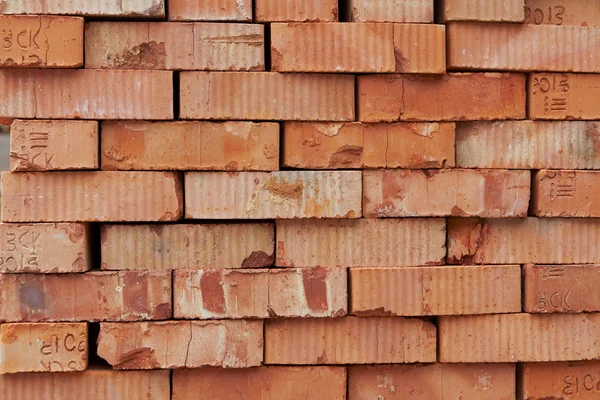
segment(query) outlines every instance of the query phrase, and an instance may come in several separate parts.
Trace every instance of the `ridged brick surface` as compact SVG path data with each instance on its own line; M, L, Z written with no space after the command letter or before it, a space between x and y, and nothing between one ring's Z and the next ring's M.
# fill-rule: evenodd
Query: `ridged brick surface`
M440 2L442 17L443 21L474 21L497 22L509 22L514 23L523 22L525 18L524 5L523 0L509 0L484 2L477 0L443 0Z
M206 1L172 0L168 2L168 8L169 20L177 21L252 21L252 0L214 0Z
M434 0L416 0L410 1L396 0L390 1L368 0L350 0L350 4L351 20L355 22L389 22L432 23L434 18Z
M255 5L255 18L257 22L289 22L293 21L300 22L338 22L338 0L305 0L301 1L293 0L256 0Z
M400 73L422 73L443 74L446 70L446 29L444 25L422 24L393 24L393 31L395 64L395 72Z
M71 14L91 16L111 16L128 17L149 18L153 19L164 18L165 14L165 7L164 0L105 0L101 1L93 0L56 0L39 2L39 0L4 0L3 4L2 13L7 14Z

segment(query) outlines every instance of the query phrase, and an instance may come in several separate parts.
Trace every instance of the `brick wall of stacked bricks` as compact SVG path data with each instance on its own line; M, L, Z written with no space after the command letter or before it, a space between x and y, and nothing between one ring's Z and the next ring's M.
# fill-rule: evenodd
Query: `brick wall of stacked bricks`
M137 0L1 0L0 5L0 119L11 128L11 172L2 173L0 245L0 400L306 400L479 400L544 399L586 400L600 398L600 341L600 125L600 64L600 3L592 0L386 0Z

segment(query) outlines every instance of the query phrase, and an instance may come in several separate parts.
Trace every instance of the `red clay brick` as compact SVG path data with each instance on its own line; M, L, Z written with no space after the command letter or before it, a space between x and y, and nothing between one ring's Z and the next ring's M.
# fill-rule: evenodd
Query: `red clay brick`
M369 0L349 0L351 20L355 22L390 22L433 23L434 15L434 0L390 1Z
M600 220L592 219L575 219L561 218L553 219L537 218L480 220L473 218L449 218L448 223L448 262L468 264L523 264L528 263L553 264L600 263L600 249L596 246L581 245L600 241Z
M455 216L476 216L490 218L526 217L529 205L530 186L531 180L529 171L453 169L443 169L439 170L383 170L363 171L363 216L370 217Z
M275 258L274 239L274 225L270 223L229 224L164 224L142 225L102 225L101 246L102 269L109 270L144 269L157 270L247 268L262 268L272 266Z
M196 20L203 21L252 21L252 0L171 0L168 2L169 16L169 20L186 21L192 21Z
M551 314L547 315L525 314L510 314L440 317L438 326L439 330L439 362L450 363L561 361L597 359L600 355L600 350L596 344L600 333L600 314Z
M83 274L41 275L32 274L8 275L0 275L0 321L13 322L28 321L32 322L47 321L125 321L163 319L171 318L171 273L167 271L137 271L135 272L90 272Z
M444 25L422 24L394 24L393 30L395 62L395 71L398 73L419 73L442 74L446 72L446 29ZM393 2L390 4L399 4Z
M600 152L591 151L591 149L600 148L600 123L596 121L505 121L501 122L480 122L458 123L456 129L456 165L465 168L489 168L534 169L552 168L567 169L600 169Z
M251 270L183 270L174 272L174 317L180 319L247 318L291 317L332 317L345 315L347 311L347 278L346 269L299 268L295 269Z
M88 363L88 328L87 323L20 323L16 324L0 324L0 374L23 372L57 372L80 371L87 369Z
M45 222L78 221L154 221L177 220L183 213L183 191L180 176L174 173L164 172L104 172L65 172L45 173L41 172L21 173L11 173L5 172L1 174L2 192L2 220L6 222Z
M266 320L265 325L265 364L359 364L433 362L436 358L436 328L432 323L418 319L408 319L399 317L389 318L383 317L371 318L346 317L342 318L288 319Z
M216 366L228 368L245 368L261 365L263 358L263 322L246 320L225 320L221 321L181 321L114 323L101 323L98 341L98 356L104 359L115 369L143 369L196 368L204 366Z
M600 278L600 265L525 265L523 269L524 273L524 311L532 313L575 313L600 311L600 295L595 288Z
M600 377L598 372L600 369L600 362L596 361L588 362L565 362L543 363L524 363L520 375L522 383L518 394L522 399L535 400L563 399L568 400L597 400L600 394Z
M446 253L445 244L446 240L445 219L426 219L412 218L403 219L311 220L276 221L277 241L277 252L276 265L288 267L385 267L427 265L437 265L442 264Z
M263 172L243 172L236 174L224 172L185 172L185 217L197 219L241 219L304 218L361 218L361 173L357 171L282 171L269 173Z
M91 170L99 168L98 144L99 140L99 134L98 123L94 121L45 120L14 120L11 126L11 144L10 161L11 171L41 171L64 170Z
M600 182L600 172L594 171L559 170L541 170L535 172L532 190L532 210L534 215L541 217L600 217L600 202L597 201Z
M287 167L307 169L338 169L361 168L441 168L454 165L454 123L385 123L377 124L355 123L321 123L287 122L283 126L283 165Z
M598 11L599 4L594 0L583 0L575 2L566 0L525 0L525 24L544 25L579 26L585 26L596 27L600 26L600 21Z
M1 39L3 44L0 48L0 67L23 67L46 68L58 67L62 68L77 67L83 67L83 38L84 19L77 17L30 16L18 16L0 15Z
M350 314L372 316L398 315L403 316L482 314L521 312L521 270L519 265L505 266L463 266L376 268L350 268Z
M349 366L348 371L348 400L380 399L391 400L402 400L406 399L423 400L443 400L450 399L473 400L491 399L498 400L515 400L515 364L477 364L463 365L437 364L404 366L400 365L388 366Z
M136 22L89 22L85 29L86 68L100 68L160 70L264 70L264 25L214 23Z
M305 0L301 1L293 0L255 0L255 22L338 22L338 0Z
M571 74L545 73L543 74L532 74L528 80L528 114L530 119L560 120L564 119L571 120L588 120L600 118L600 112L597 106L597 102L600 95L600 75L594 74Z
M479 0L442 0L440 4L442 18L444 22L451 21L473 21L496 22L523 22L525 17L524 8L524 0L508 0L500 2L495 1L487 2L483 2Z
M95 16L113 16L126 17L149 18L156 19L165 17L165 9L164 0L129 0L125 1L119 0L55 0L42 2L35 0L3 0L2 7L2 13L7 14L65 14Z
M350 75L316 74L284 74L273 72L181 72L180 118L184 119L253 120L284 120L345 121L354 120L354 77Z
M525 119L526 92L525 87L525 76L521 74L495 73L455 73L438 76L406 75L366 75L357 77L358 91L358 115L360 121L371 122L404 120L411 121L429 121L434 120L447 121L515 119Z
M360 24L320 23L289 24L275 23L271 25L271 50L272 70L283 72L395 72L394 43L394 28L392 24L364 23ZM356 43L361 43L361 51L356 51Z
M57 400L170 400L170 371L117 371L94 368L83 372L53 374L49 373L31 373L4 375L0 375L0 398L14 400L48 399Z
M90 251L91 245L89 227L83 224L71 223L49 224L5 224L0 224L0 273L69 273L84 272L92 268L92 263Z
M200 122L118 122L102 123L101 153L102 153L102 170L215 170L238 171L271 171L279 169L279 125L275 123L231 122L222 123Z

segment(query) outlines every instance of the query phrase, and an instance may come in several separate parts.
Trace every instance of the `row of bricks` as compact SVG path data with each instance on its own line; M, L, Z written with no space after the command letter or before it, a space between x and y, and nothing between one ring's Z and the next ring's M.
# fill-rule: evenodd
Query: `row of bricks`
M356 78L352 75L279 73L273 72L188 72L180 72L180 117L184 119L346 121L354 120L356 107L359 120L366 122L395 121L453 121L525 119L527 107L530 119L599 119L600 113L596 105L600 90L600 74L531 74L526 90L526 75L516 73L460 73L437 75L384 74L362 75ZM46 70L0 69L0 97L13 99L0 105L0 118L17 118L149 119L154 120L173 119L173 71L97 70Z
M336 366L274 366L239 369L202 368L172 371L172 385L169 371L115 371L103 369L91 369L84 372L61 373L15 374L0 376L0 397L13 400L47 399L56 400L70 400L74 398L84 400L233 400L241 398L249 400L304 400L309 399L354 400L375 399L398 400L409 398L416 400L441 400L450 399L473 400L559 399L596 400L600 390L599 362L524 363L519 369L513 364L443 364L413 365L357 366L342 367Z
M600 203L596 200L600 171L542 170L534 172L532 181L530 171L461 169L343 171L211 172L185 172L183 180L178 172L159 172L97 171L93 172L2 172L2 221L9 222L115 221L166 221L182 219L275 219L320 218L443 217L449 216L495 218L526 217L531 207L531 215L542 217L600 217Z
M245 268L284 267L390 267L452 264L600 264L600 249L592 245L600 240L600 219L558 218L521 218L499 219L455 218L438 218L276 220L276 245L274 225L269 223L231 224L205 224L108 225L102 227L101 250L102 268L106 270L140 269L159 270ZM91 262L85 246L96 246L85 234L85 226L78 224L0 224L3 272L68 272L88 270Z
M438 361L444 363L503 363L594 360L600 358L600 351L596 345L600 327L600 313L538 315L516 313L508 314L438 317L438 327L426 320L400 317L358 317L299 319L131 322L101 322L96 353L115 369L157 369L213 367L244 368L266 365L312 365L430 363ZM87 323L4 323L0 327L3 373L26 372L59 372L84 370L87 366Z
M318 170L391 168L426 169L452 167L494 169L600 169L600 153L590 150L600 148L600 123L593 121L527 121L435 123L303 123L203 122L191 121L179 122L113 121L103 122L63 120L14 120L11 127L10 166L12 171L101 170L198 170L227 171L276 171L281 167Z
M348 315L367 316L412 316L465 315L525 312L534 313L600 312L600 296L592 290L599 283L600 265L526 265L521 270L520 265L416 267L376 268L346 268L222 269L176 270L171 277L171 271L96 271L83 274L6 274L0 275L1 300L0 307L0 321L119 321L179 319L224 319L292 317L336 317ZM523 302L520 296L523 283Z

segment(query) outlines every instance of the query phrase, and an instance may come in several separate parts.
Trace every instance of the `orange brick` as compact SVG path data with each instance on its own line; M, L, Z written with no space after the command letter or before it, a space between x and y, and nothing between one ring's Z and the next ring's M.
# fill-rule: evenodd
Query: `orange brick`
M598 196L598 185L600 185L600 172L594 171L559 170L541 170L535 172L532 190L532 210L534 215L542 217L600 217L600 203L596 200Z
M183 69L194 70L264 70L264 25L214 23L138 22L89 22L85 29L86 68L146 69L175 70Z
M555 219L534 218L514 219L495 219L485 220L458 218L450 218L448 222L448 259L449 263L504 264L544 263L553 264L600 263L600 248L581 244L600 242L600 221L593 219L569 219L565 218Z
M131 122L115 122L102 123L101 153L102 153L102 170L203 170L252 171L257 170L272 171L279 169L279 124L273 123L232 122L221 123L199 122Z
M98 145L99 139L98 122L92 121L46 120L14 120L11 126L11 150L10 157L11 171L40 171L63 170L99 169Z
M552 168L567 169L600 169L600 152L590 151L600 145L600 123L596 121L508 121L504 122L481 122L459 123L456 128L456 165L465 168L489 168L534 169Z
M529 171L492 170L448 169L438 170L381 170L363 171L363 215L367 217L452 216L475 216L491 218L526 217L529 205L530 187L531 180Z
M450 23L448 27L448 68L484 70L547 71L600 72L600 58L593 49L600 47L600 31L594 28L577 26L525 25L513 24L464 23ZM580 46L583 40L586 46Z
M233 369L211 368L190 369L174 370L173 375L173 400L196 400L198 393L202 393L206 398L215 399L232 399L232 392L246 400L276 400L280 399L293 400L319 399L346 400L346 369L342 367L312 366L300 367L279 367L271 366L246 369Z
M120 323L101 323L98 344L98 356L104 359L115 369L143 369L196 368L204 366L216 366L228 368L244 368L261 365L263 358L263 322L258 320L225 320L221 321L176 321Z
M456 365L435 363L437 364L406 366L399 365L387 366L349 366L348 371L349 400L377 399L394 400L412 399L419 400L441 400L450 399L473 400L491 399L498 400L515 400L515 364L484 364Z
M286 24L282 23L271 24L271 48L272 70L284 72L395 72L394 49L394 27L390 24L365 23L361 24L325 23ZM360 52L355 49L357 43L361 43Z
M338 0L305 0L301 1L293 0L256 0L255 5L255 21L260 22L334 22L338 21Z
M520 74L494 73L454 73L437 76L407 75L366 75L357 77L358 91L358 108L359 120L369 122L406 120L411 121L425 121L438 120L442 121L469 120L525 119L525 76Z
M543 363L524 363L520 375L522 383L518 394L520 398L532 400L557 399L574 400L597 400L600 392L600 362L596 361L588 362L565 362Z
M0 224L0 273L69 273L84 272L92 268L90 232L87 225L74 223L48 224L5 224Z
M58 400L170 400L170 371L116 371L95 368L82 372L54 374L50 373L28 373L22 374L0 375L0 398L14 400L29 400L33 399Z
M600 314L551 314L547 315L525 314L500 314L496 315L461 316L447 316L439 318L439 361L444 363L515 362L586 360L600 358L600 350L596 344L600 333Z
M389 318L374 318L344 317L345 318L292 319L274 319L265 321L265 364L359 364L433 362L436 358L436 328L432 323L418 319L408 319L399 317Z
M272 72L181 72L181 103L180 118L185 119L213 119L226 120L231 119L254 120L289 120L342 121L354 120L354 77L350 75L316 74L283 74Z
M179 21L183 20L188 21L198 20L203 21L252 21L252 0L170 0L168 3L169 19Z
M500 22L523 22L525 17L524 8L524 0L514 0L483 2L479 0L442 0L440 7L443 21L471 21Z
M346 269L300 268L296 269L252 270L204 270L196 271L190 270L176 271L174 275L174 317L180 319L247 318L291 317L332 317L345 315L347 311L347 286Z
M600 26L599 11L600 4L595 0L581 0L576 2L565 0L525 0L525 23L538 25L585 26L591 26L596 27Z
M269 223L233 224L164 224L142 225L102 225L101 246L102 269L111 270L136 269L164 270L189 269L258 268L272 266L275 258L274 241L274 225Z
M462 266L383 268L350 268L350 313L357 315L372 316L397 315L404 316L447 315L506 313L521 311L521 271L519 265L505 266Z
M446 244L445 219L412 219L375 219L303 221L304 220L276 220L277 242L277 251L276 266L295 267L385 267L427 265L437 265L442 264L446 253Z
M600 277L600 265L524 265L524 311L532 313L576 313L596 311L600 311L600 295L595 289Z
M10 98L11 102L5 101L0 103L0 117L51 119L149 119L160 120L173 118L173 78L171 71L124 71L80 69L76 70L0 69L0 98Z
M101 320L126 321L171 318L171 274L168 270L135 272L90 272L83 274L43 275L30 274L12 275L0 275L0 321L12 322L29 321L33 322L44 321L97 321Z
M83 66L83 37L84 19L77 17L30 16L18 16L0 15L0 38L4 44L0 47L0 67L32 67L36 68L53 67L67 68Z
M319 123L285 122L283 133L283 165L287 167L309 169L338 169L361 168L441 168L454 165L454 123L393 123L370 124L362 123Z
M155 19L165 17L165 9L164 0L104 0L100 2L97 0L53 0L49 2L42 2L35 0L4 0L2 6L2 14L70 14L92 16L117 16L126 17L149 18Z
M185 218L204 219L247 219L302 218L361 218L361 173L357 171L283 171L270 173L262 172L245 172L234 174L223 172L185 172Z
M180 176L173 173L163 172L109 172L67 172L45 173L41 172L21 173L9 173L5 172L1 174L2 192L2 220L8 222L101 221L153 221L176 220L183 214L183 191Z
M596 119L600 118L600 112L597 106L597 99L600 95L600 75L592 74L532 74L528 80L528 93L529 97L528 112L530 119L538 119L555 120L559 119L578 120Z
M442 74L446 72L446 29L444 25L422 24L394 24L393 30L395 62L395 71L399 73L421 73ZM398 4L393 2L391 4Z
M21 323L17 324L0 324L0 374L23 372L57 372L80 371L87 369L88 361L88 328L87 323Z
M390 22L433 23L434 17L434 0L390 1L368 0L350 0L349 4L351 20L355 22Z

